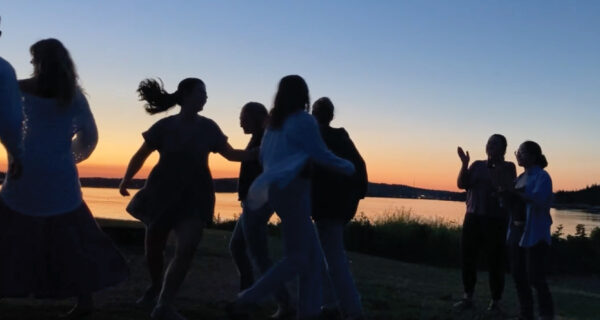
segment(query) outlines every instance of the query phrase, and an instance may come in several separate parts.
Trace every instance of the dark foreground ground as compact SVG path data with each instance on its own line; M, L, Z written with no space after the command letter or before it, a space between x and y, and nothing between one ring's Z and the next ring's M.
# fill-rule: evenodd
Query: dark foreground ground
M506 315L486 313L485 308L489 298L486 275L482 272L476 295L476 309L462 314L454 313L451 306L461 295L460 271L456 269L447 269L407 263L360 254L350 253L353 271L361 294L368 319L503 319L517 313L513 282L507 277L506 297L503 303ZM230 233L225 231L207 230L196 259L177 300L181 313L191 319L227 319L224 312L225 304L234 299L238 285L237 275L227 249ZM148 313L134 306L135 299L141 295L148 282L148 278L144 263L143 251L139 230L123 229L118 232L137 235L119 245L131 268L131 277L127 282L96 294L97 311L86 319L92 320L109 319L122 320L149 319ZM566 276L550 278L550 283L560 319L600 319L600 275L581 277ZM67 310L74 301L65 301L22 299L1 299L0 304L0 320L21 320L56 319L57 315ZM273 240L273 251L276 255L281 251L277 240ZM255 319L263 319L270 311L267 307L263 314L256 316Z

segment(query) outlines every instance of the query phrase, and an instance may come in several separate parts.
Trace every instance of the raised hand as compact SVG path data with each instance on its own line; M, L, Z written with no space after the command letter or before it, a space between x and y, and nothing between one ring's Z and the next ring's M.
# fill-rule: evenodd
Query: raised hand
M466 154L460 146L457 148L457 152L460 159L463 165L464 166L468 166L468 165L470 161L470 156L468 151L467 150Z

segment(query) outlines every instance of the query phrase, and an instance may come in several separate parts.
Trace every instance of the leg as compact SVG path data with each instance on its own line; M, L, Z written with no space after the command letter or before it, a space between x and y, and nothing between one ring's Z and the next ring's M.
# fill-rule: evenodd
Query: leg
M472 214L466 214L463 225L461 241L462 276L464 291L464 299L472 299L477 278L477 261L480 242L480 237L479 237L481 225L479 217Z
M240 275L240 292L250 287L254 281L254 276L253 274L252 265L248 256L243 225L243 221L246 215L244 212L239 218L233 231L232 234L229 246L230 252Z
M162 287L164 264L164 252L170 231L169 229L157 227L147 227L145 237L145 255L151 279L151 285L144 294L137 302L140 305L148 307L153 307L160 292Z
M205 223L202 219L194 218L183 220L176 225L174 229L174 233L176 238L176 248L175 255L171 261L166 272L163 283L163 287L159 299L159 303L166 304L171 304L188 271L195 254L198 245L202 237Z
M316 319L319 315L321 310L321 306L323 302L322 280L322 267L324 263L324 259L315 228L311 220L311 226L312 234L306 233L310 236L305 239L310 245L309 251L308 264L300 273L298 291L298 318L303 319Z
M516 242L509 245L511 271L517 292L520 310L520 316L525 319L533 319L533 299L531 290L527 276L525 254L525 249L521 248Z
M254 265L261 274L267 271L271 267L272 263L271 259L269 258L267 224L274 211L268 204L256 210L248 210L244 204L244 210L242 224L244 237L247 244L247 249L252 261Z
M270 200L274 208L282 220L282 231L284 250L284 257L266 273L250 288L239 295L236 305L240 306L258 302L274 292L284 284L299 274L307 278L307 285L300 283L300 287L308 285L308 288L303 288L300 300L299 315L318 316L320 308L320 287L305 271L315 262L313 255L317 255L318 243L317 236L310 217L310 205L309 182L305 179L297 178L282 190L273 188L270 195ZM312 271L318 282L320 268ZM316 304L313 300L319 300Z
M255 268L261 275L267 272L272 265L268 248L268 243L267 224L274 212L270 205L266 205L256 210L249 210L243 202L244 212L242 215L241 224L243 228L247 252L251 259ZM279 314L287 313L292 307L291 298L286 286L282 285L274 294L279 306Z
M330 276L335 290L335 294L340 300L340 305L343 311L346 316L357 316L363 313L359 294L350 271L350 267L348 261L344 248L343 239L343 231L344 225L342 221L325 220L317 222L317 227L321 244L327 263L328 272Z
M552 319L554 315L554 309L553 300L545 276L545 266L547 254L549 248L547 243L541 242L527 249L528 276L531 286L536 290L538 299L539 311L539 317L546 319Z
M488 226L486 229L488 248L489 284L493 303L497 302L501 300L505 284L506 262L506 226L509 223L501 219L492 219L494 218L488 220Z

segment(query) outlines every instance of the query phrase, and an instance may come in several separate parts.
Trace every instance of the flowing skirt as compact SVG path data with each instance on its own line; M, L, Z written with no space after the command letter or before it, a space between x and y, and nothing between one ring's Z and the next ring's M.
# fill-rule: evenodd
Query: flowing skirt
M33 296L37 298L66 298L94 292L107 287L113 286L125 280L129 275L126 261L109 238L98 226L85 202L75 210L62 214L46 217L37 217L25 215L10 209L0 199L0 297L22 297Z

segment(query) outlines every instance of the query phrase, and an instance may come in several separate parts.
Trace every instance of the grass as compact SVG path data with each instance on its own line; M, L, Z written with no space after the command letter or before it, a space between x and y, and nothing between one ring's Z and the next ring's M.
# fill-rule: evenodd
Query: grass
M451 305L461 297L460 271L455 268L444 268L404 262L357 253L349 253L352 269L369 319L502 319L498 315L488 314L484 310L489 298L486 274L480 274L476 295L476 309L464 314L453 313ZM176 302L182 313L190 319L225 319L224 306L235 298L238 286L238 278L227 248L231 232L220 230L207 230L200 249ZM124 229L119 222L103 221L103 225L112 236L121 233L120 248L127 259L131 270L131 278L124 283L96 294L97 312L86 319L91 320L126 320L148 319L148 313L134 306L135 299L141 295L148 283L148 278L144 262L142 243L143 230L134 222ZM600 276L551 276L550 283L560 319L597 319L600 303ZM64 301L21 299L1 299L0 304L0 320L22 320L55 319L57 314L65 312L74 301ZM504 305L509 314L516 314L516 302L515 291L511 279L507 276ZM274 255L280 255L282 245L274 237L271 242ZM171 254L174 248L171 242L166 253ZM254 319L263 319L267 311Z

